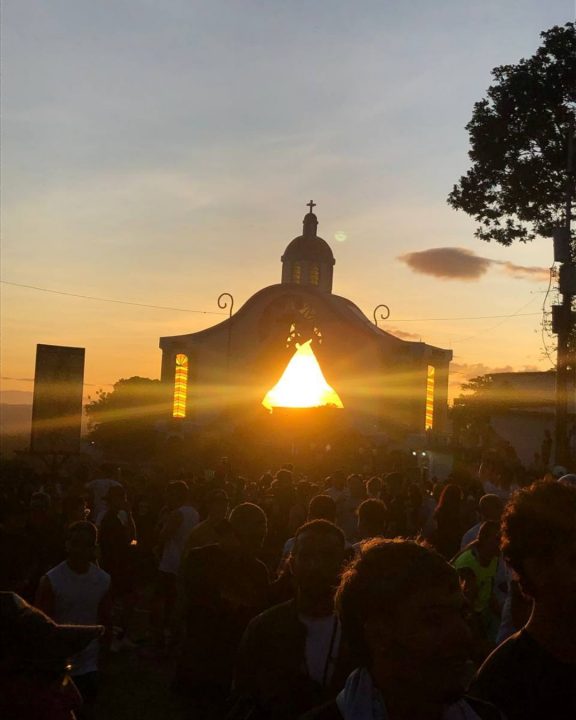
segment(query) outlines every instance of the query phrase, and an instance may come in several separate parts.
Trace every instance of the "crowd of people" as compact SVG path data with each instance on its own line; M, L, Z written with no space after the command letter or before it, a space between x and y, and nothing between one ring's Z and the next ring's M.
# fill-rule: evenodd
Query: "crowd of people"
M373 476L335 471L323 479L302 477L290 463L251 482L234 474L226 461L216 472L191 478L122 479L114 465L102 465L91 480L79 475L60 482L42 477L5 479L0 490L0 716L4 718L98 718L98 695L106 690L106 658L111 653L137 654L170 671L170 693L179 698L184 716L200 720L287 720L296 718L353 720L564 719L576 718L576 477L559 468L519 488L497 457L486 456L475 474L455 473L443 482L399 471ZM136 611L148 618L145 638L132 636Z

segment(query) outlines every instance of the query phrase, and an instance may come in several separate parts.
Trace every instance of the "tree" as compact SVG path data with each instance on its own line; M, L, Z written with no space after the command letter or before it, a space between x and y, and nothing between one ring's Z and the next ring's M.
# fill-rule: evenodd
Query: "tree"
M478 223L476 236L483 240L493 240L507 246L516 240L527 242L539 235L555 234L555 260L562 262L559 273L559 288L563 302L553 307L553 328L558 337L556 375L555 459L558 464L567 464L569 456L568 433L568 404L570 380L576 378L576 313L573 308L575 296L576 245L571 223L576 192L574 160L576 101L576 24L568 23L542 33L543 43L532 57L517 64L497 67L492 73L496 81L487 91L487 98L475 104L472 119L468 125L471 147L469 155L473 165L454 187L448 198L450 204L474 217Z
M85 408L88 418L90 432L89 437L107 456L116 460L144 460L150 458L156 446L158 423L168 417L170 408L166 395L166 391L161 381L136 376L128 379L121 379L115 383L111 392L99 390L95 399L91 399Z
M516 65L501 65L492 71L495 83L489 87L486 98L475 104L471 121L466 127L469 133L471 147L468 153L473 165L454 187L448 198L451 207L463 210L479 223L475 236L486 241L494 241L507 246L516 240L524 242L533 240L537 235L549 236L553 229L562 224L566 205L568 129L576 107L576 28L573 22L562 27L556 26L541 34L543 44L531 58L522 60Z
M469 434L480 436L484 435L496 406L494 399L494 383L491 375L478 376L461 385L462 390L467 391L467 395L462 394L453 401L452 418L460 433L465 431Z

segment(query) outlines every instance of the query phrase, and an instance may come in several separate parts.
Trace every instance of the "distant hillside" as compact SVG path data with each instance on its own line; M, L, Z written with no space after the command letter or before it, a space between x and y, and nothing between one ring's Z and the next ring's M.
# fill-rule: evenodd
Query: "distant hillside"
M29 434L31 428L32 408L32 404L13 404L2 402L0 405L0 435L7 435Z
M0 452L5 456L9 456L16 450L27 450L29 446L32 414L32 404L13 404L2 402L0 405Z
M33 401L33 392L29 391L15 390L5 390L3 388L0 392L0 404L21 405L27 404L31 405Z

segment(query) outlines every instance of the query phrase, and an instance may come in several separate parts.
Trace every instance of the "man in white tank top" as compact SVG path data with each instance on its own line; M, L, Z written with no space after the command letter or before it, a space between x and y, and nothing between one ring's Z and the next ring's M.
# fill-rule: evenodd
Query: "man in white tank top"
M168 513L160 531L159 537L162 548L159 566L159 574L152 621L155 632L155 641L156 649L160 650L164 644L164 630L169 624L174 608L176 596L176 582L183 554L192 529L199 523L199 515L196 509L190 505L188 497L189 493L187 486L183 481L169 483L167 490L167 505Z
M83 521L72 524L68 529L66 546L67 552L67 559L50 570L40 581L35 605L60 624L88 625L102 624L106 629L104 642L109 643L111 636L111 621L110 576L93 562L97 543L97 529L92 523ZM100 647L100 640L93 640L87 647L71 659L71 674L85 702L83 717L91 717L97 690L98 659Z

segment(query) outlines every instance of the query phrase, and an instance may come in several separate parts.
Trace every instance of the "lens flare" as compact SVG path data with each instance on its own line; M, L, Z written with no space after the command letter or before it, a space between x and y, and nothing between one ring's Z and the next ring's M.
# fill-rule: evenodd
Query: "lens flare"
M338 408L343 408L343 403L334 389L329 385L324 377L316 357L311 347L311 339L301 345L296 344L297 349L285 369L279 381L265 396L261 404L269 410L277 407L307 408L325 406L332 406Z

